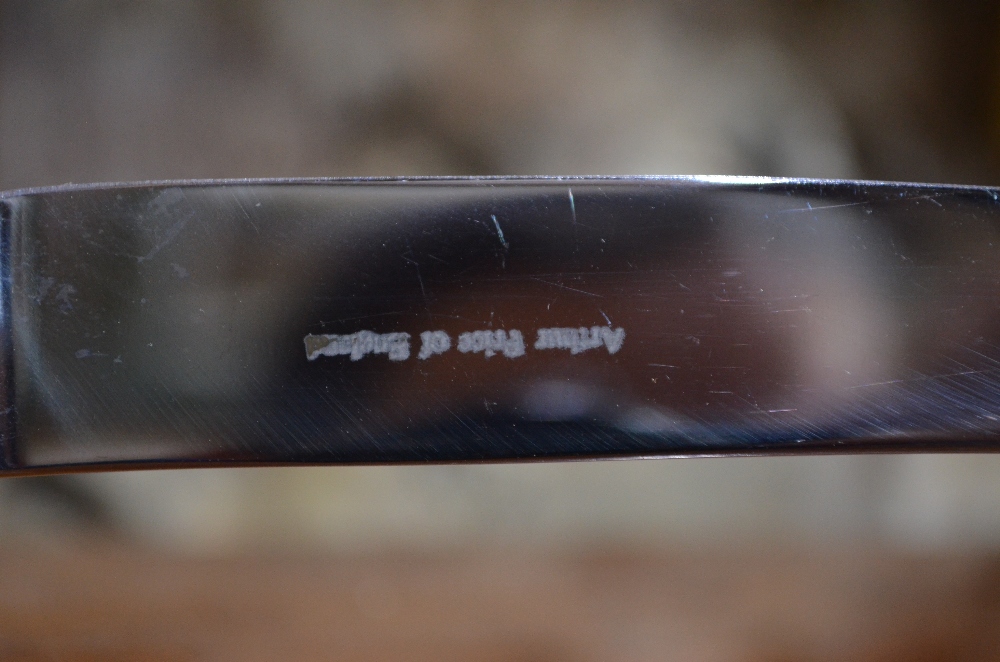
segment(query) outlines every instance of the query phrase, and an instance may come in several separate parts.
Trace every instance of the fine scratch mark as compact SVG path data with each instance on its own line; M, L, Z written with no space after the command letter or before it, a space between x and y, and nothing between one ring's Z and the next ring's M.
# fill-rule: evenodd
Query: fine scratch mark
M406 244L410 258L403 254L404 260L414 265L422 297L425 303L425 306L428 306L427 311L430 315L429 303L421 271L420 265L413 256L413 251L407 238Z
M503 254L501 257L502 261L502 269L506 271L506 255L509 250L509 244L505 239L499 223L495 215L491 215L499 239L504 249Z
M808 212L811 211L819 211L823 210L857 206L867 204L864 202L857 202L818 206L814 207L807 201L807 206L802 208L797 208L781 210L774 213L780 214Z
M410 240L406 239L406 249L410 256L403 255L403 259L410 263L417 271L417 281L420 285L420 295L424 301L424 308L427 312L427 317L432 320L434 316L431 312L431 303L427 296L427 290L424 286L424 277L420 270L420 264L413 256L413 248L410 244Z
M570 208L574 240L574 253L579 252L579 241L577 232L577 217L574 197L571 186L567 188Z
M904 383L911 380L897 379L888 381L874 382L868 383L846 387L846 390L852 390L861 388L865 388L877 386L881 386L902 383Z
M171 243L185 227L189 219L194 215L191 211L182 216L167 230L162 239L156 242L151 250L145 255L136 257L138 264L150 260ZM149 205L153 212L153 216L171 216L171 208L185 197L182 189L173 188L162 191Z
M499 239L505 250L509 250L509 243L505 240L503 232L497 219L495 215L490 215L496 228Z
M159 252L170 244L184 228L188 221L188 217L183 217L177 221L174 225L169 228L162 240L156 243L153 247L146 255L137 257L137 262L142 263L150 260L156 256Z
M255 231L258 236L260 235L260 231L249 212L245 207L234 189L232 193L233 199L248 221Z
M419 263L411 258L404 257L406 261L415 266L415 270L422 296L426 302L427 296L424 283L421 272Z
M574 288L557 283L555 283L539 278L533 277L530 279L555 287L583 294L589 296L600 298L604 298L602 295Z
M977 370L970 370L948 373L927 375L923 375L919 377L906 379L898 379L886 381L868 383L845 387L845 390L850 390L896 384L902 384L915 383L927 381L934 381L956 377L975 375L996 373L998 371L997 367Z
M608 316L603 310L598 310L607 322L609 327L613 326L612 322Z

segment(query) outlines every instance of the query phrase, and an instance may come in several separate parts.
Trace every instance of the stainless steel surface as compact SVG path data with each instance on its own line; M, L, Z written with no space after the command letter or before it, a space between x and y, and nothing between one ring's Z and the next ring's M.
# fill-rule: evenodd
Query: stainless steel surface
M179 183L60 188L2 194L7 367L3 470L14 473L95 468L216 464L404 462L883 451L993 450L1000 447L1000 239L997 194L993 189L865 182L710 178L529 178Z

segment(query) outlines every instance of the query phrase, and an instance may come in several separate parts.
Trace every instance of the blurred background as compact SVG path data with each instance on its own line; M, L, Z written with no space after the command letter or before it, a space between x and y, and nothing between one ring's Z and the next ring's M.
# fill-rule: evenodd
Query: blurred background
M509 465L176 471L0 480L0 659L340 659L645 660L1000 659L1000 456L874 456ZM1000 183L1000 3L885 0L670 0L618 3L578 0L551 2L243 0L0 0L0 190L71 182L240 177L520 174L720 174L882 179L993 185Z

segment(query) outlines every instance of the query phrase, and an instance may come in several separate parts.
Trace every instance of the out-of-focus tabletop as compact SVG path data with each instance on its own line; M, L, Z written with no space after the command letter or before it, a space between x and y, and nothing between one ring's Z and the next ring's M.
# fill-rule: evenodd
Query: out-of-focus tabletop
M884 550L777 549L693 551L611 546L578 553L529 553L516 549L466 549L434 554L384 551L365 555L241 555L219 558L187 557L105 542L78 540L69 545L4 545L0 551L0 658L11 661L76 660L480 660L494 662L675 659L726 662L854 660L875 662L993 660L1000 645L1000 562L995 555L906 554Z

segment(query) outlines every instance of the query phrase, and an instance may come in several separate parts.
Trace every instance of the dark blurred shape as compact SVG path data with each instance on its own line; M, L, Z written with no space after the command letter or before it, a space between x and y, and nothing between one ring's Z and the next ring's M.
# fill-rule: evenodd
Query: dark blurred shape
M640 2L621 7L583 1L543 6L441 1L415 7L396 2L172 2L105 3L5 0L0 5L4 36L0 49L0 188L78 181L237 176L538 173L557 174L677 173L746 174L990 183L997 174L1000 9L990 2L832 1L795 4L779 0Z
M400 2L321 2L317 0L105 3L5 0L0 5L0 84L0 189L72 181L157 179L186 177L441 174L748 174L991 183L997 174L999 23L995 3L830 0L793 6L768 0L640 2L622 6L580 1L546 5L504 5L458 0L413 5Z
M1000 7L997 3L977 0L958 3L935 0L927 2L834 0L799 4L765 3L772 11L764 12L780 41L794 53L794 60L814 74L821 89L843 112L865 178L911 181L940 181L989 184L997 181L1000 152Z

